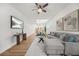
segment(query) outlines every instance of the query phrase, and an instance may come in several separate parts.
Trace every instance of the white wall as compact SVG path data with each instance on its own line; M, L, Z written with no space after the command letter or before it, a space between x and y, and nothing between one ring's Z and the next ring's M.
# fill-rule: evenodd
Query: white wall
M7 49L9 48L16 43L16 39L17 38L13 37L13 34L17 32L21 32L21 30L15 30L10 28L10 16L12 15L19 18L20 19L24 21L24 32L28 33L27 34L27 36L28 36L34 32L36 25L35 24L31 24L28 20L30 20L24 16L26 15L22 15L24 14L22 13L14 7L12 5L8 4L0 4L0 53L1 53ZM74 10L79 8L79 4L71 4L64 9L59 12L59 14L58 14L53 18L51 19L49 18L51 21L50 20L47 24L47 30L48 32L52 31L56 31L56 21L60 18L73 11Z
M48 22L47 26L47 30L48 32L52 31L56 31L56 21L62 17L63 17L68 14L72 12L77 9L79 9L79 4L75 3L75 4L72 3L70 4L58 13L52 20Z
M25 32L27 32L27 36L31 35L31 34L35 33L36 24L32 24L28 23L30 24L26 24L26 27Z
M29 25L27 26L28 23L28 20L24 17L24 15L11 5L9 4L0 4L0 53L1 53L12 46L16 43L16 38L13 36L14 33L21 32L21 29L17 29L17 30L16 29L12 29L10 28L10 16L14 16L24 21L24 27L26 27L24 28L24 32L26 32L27 33L27 35L30 35L31 33L29 33L29 32L32 32L32 30L29 30L30 29L29 27L31 27L31 25ZM27 32L28 32L28 33Z

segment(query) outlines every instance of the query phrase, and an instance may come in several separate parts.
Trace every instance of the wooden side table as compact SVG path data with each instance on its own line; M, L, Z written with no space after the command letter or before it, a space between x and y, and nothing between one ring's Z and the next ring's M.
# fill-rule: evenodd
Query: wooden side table
M22 33L24 34L21 36L23 36L23 40L26 40L27 38L26 33Z
M18 46L20 43L20 37L22 34L22 39L24 40L28 39L26 37L26 33L20 34L22 33L17 33L19 34L14 34L15 37L16 35L16 41Z
M14 36L16 36L17 45L20 44L20 34L14 34Z

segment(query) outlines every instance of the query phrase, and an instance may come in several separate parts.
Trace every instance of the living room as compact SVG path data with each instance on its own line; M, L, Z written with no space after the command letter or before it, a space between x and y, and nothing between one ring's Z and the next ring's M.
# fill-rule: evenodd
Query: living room
M45 36L45 40L46 38L47 37L52 38L53 36L60 37L58 36L65 37L61 34L65 34L68 37L67 35L71 36L69 37L70 40L68 41L73 42L77 42L77 44L76 45L71 43L72 46L78 46L74 48L77 50L73 52L76 54L71 53L72 51L69 53L68 53L71 49L70 50L65 52L67 54L64 54L64 48L64 44L63 47L59 48L63 51L63 53L58 52L59 53L57 54L56 54L57 52L56 53L51 53L46 50L44 55L47 56L51 55L51 56L55 55L79 55L79 53L77 51L79 46L78 45L78 40L77 41L71 40L70 38L75 39L75 37L78 39L79 32L78 33L79 29L79 22L78 24L79 20L79 12L78 14L79 10L79 3L0 3L0 20L1 18L0 23L1 25L0 26L1 30L0 28L0 54L4 53L7 50L13 46L16 45L18 46L16 40L16 35L14 34L20 33L24 33L22 34L18 34L22 36L25 32L26 35L25 35L27 39L26 40L32 37L32 35L35 35L39 33L36 33L36 28L37 30L37 32L44 32ZM34 41L29 45L29 48L27 49L27 53L25 55L27 56L28 53L28 56L39 55L37 56L41 55L42 56L41 52L37 52L36 54L31 55L32 53L28 51L32 51L28 49L30 49L35 48L31 46L34 46L32 45ZM20 25L19 28L21 29L15 28L17 27L13 26L12 27L13 21L19 24L22 23L23 24L22 27L23 27L22 29ZM44 8L44 11L39 11L39 7L38 9L37 5L40 6L48 5ZM65 22L66 19L70 19L69 22L68 24L68 21ZM35 37L34 38L39 40L39 38ZM51 40L49 41L45 41L48 42L50 43ZM45 54L48 52L50 54ZM43 9L41 6L40 9ZM74 19L74 18L76 18L75 22ZM18 18L18 22L16 21ZM40 42L41 44L43 43L41 42ZM72 47L69 45L68 46L69 48L69 46ZM13 52L12 49L11 52ZM22 42L22 37L21 40ZM70 43L69 43L67 44L71 44ZM8 55L7 52L6 54ZM18 23L19 21L20 23ZM45 44L47 44L46 42ZM38 51L37 49L36 51ZM34 9L36 10L33 10ZM16 20L13 20L14 19ZM24 22L21 22L22 21ZM68 25L69 24L71 25Z

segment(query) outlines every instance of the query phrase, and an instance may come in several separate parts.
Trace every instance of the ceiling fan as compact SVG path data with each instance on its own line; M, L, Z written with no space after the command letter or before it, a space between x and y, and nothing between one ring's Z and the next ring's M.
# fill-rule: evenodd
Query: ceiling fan
M38 9L34 9L32 10L37 10L38 14L40 14L42 12L47 12L44 8L48 6L48 3L47 3L43 5L39 4L40 3L35 3L35 4L37 8Z

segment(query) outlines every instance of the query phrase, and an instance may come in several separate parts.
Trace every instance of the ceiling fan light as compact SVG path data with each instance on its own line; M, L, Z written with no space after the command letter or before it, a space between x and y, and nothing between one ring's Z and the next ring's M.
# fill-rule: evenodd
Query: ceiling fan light
M42 11L43 10L39 8L38 11L39 12L41 13Z

